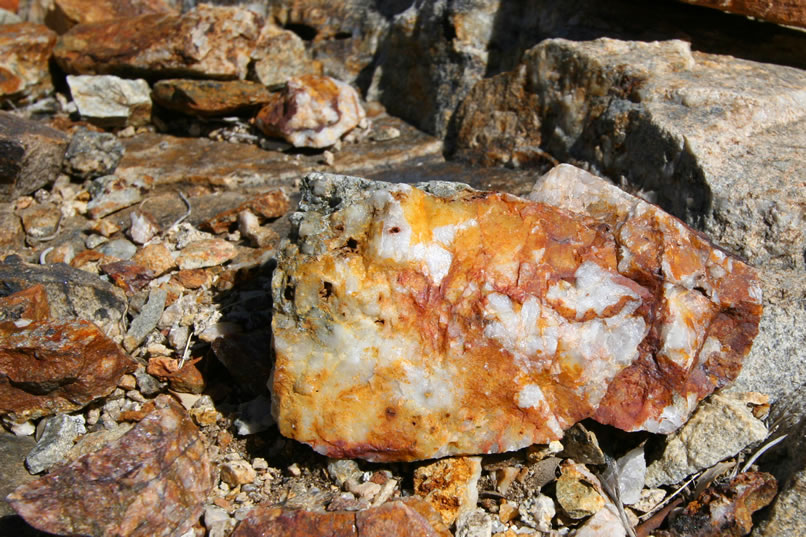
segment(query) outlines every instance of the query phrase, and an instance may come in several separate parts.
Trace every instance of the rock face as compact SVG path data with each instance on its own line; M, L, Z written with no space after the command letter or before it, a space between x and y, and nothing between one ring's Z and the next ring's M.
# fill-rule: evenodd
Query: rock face
M34 100L45 95L53 90L49 67L49 59L56 43L56 34L42 25L26 22L0 25L0 102L5 101Z
M802 0L775 0L771 1L753 0L681 0L687 3L709 7L724 11L753 17L781 24L798 26L806 29L806 2Z
M49 533L97 536L111 535L130 536L181 536L196 523L202 511L202 503L213 486L212 470L202 438L182 407L167 395L155 399L155 408L124 436L96 452L86 455L34 482L16 489L8 498L10 505L32 526Z
M260 29L260 19L254 12L238 7L216 7L203 4L181 16L168 14L150 14L95 23L77 25L61 37L54 51L55 60L68 74L104 74L173 76L190 75L227 79L246 77L251 54Z
M563 166L537 183L532 201L451 184L392 185L348 177L311 174L303 183L299 212L294 215L298 239L284 248L273 280L275 369L272 381L273 409L281 432L330 456L388 460L412 460L460 454L508 451L561 438L564 430L587 416L623 429L669 433L682 425L698 401L737 375L756 332L761 311L759 285L752 269L716 249L676 219L586 173L571 191L589 188L590 206L567 206L582 198L565 198L573 168ZM573 215L573 208L590 213Z
M483 163L528 164L548 153L564 162L582 162L609 177L622 178L674 215L707 233L716 243L758 265L804 268L806 204L801 183L806 171L798 150L806 134L806 72L799 69L692 51L684 41L643 42L602 39L580 42L549 38L527 52L519 69L480 82L457 112L457 152Z
M256 123L260 129L268 135L282 137L296 147L322 148L330 146L337 142L341 136L357 126L365 116L358 94L351 86L332 78L313 75L291 78L283 91L274 95L272 101L261 110L256 119Z

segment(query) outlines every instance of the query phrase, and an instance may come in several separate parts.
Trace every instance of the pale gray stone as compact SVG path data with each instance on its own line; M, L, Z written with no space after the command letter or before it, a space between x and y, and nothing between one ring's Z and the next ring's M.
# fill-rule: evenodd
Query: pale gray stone
M351 459L333 459L328 462L327 469L328 475L337 483L339 487L344 487L345 484L352 479L357 479L361 472L357 462Z
M130 240L120 238L108 241L100 245L97 250L103 254L112 257L125 260L131 259L137 251L137 247Z
M155 329L164 309L167 296L166 290L162 289L153 289L149 294L148 300L139 313L133 320L123 341L123 346L128 352L132 352L148 335L151 331ZM144 395L148 395L144 390Z
M41 435L36 444L26 458L26 465L31 474L37 474L47 470L62 462L66 454L72 448L77 436L86 433L83 415L73 416L64 413L42 419L44 424Z
M104 127L112 127L139 126L147 124L150 120L152 104L150 94L150 87L144 79L124 79L110 75L67 75L67 82L81 117L86 120Z
M601 509L584 523L574 535L577 537L625 537L627 534L616 507L609 502L605 507Z
M23 21L18 15L8 10L0 8L0 25L11 24L15 24Z
M468 510L460 514L456 521L456 526L455 537L491 537L492 533L492 517L481 508L477 508L472 510Z
M619 472L618 478L619 500L626 505L631 505L637 502L641 496L641 492L643 488L647 469L643 447L640 446L630 451L616 461Z
M523 501L520 507L520 518L526 524L542 532L549 532L552 528L552 520L556 513L556 507L552 498L539 492L538 494Z
M124 153L124 147L117 137L110 133L100 133L81 128L73 136L65 154L64 166L67 173L81 179L90 179L111 174L117 166Z
M138 368L134 373L137 383L138 389L144 396L152 396L162 391L167 384L161 382L154 377L150 375L142 368Z

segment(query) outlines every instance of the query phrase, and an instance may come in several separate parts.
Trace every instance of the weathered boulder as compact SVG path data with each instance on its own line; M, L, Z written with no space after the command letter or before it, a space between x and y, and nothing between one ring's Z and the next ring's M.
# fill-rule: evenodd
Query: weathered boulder
M562 161L582 163L609 177L620 178L688 224L704 230L714 242L754 263L803 268L806 248L805 201L802 184L806 169L798 151L806 139L806 72L794 68L693 51L684 41L643 42L602 39L580 42L550 38L527 52L519 69L479 83L457 113L457 151L483 163L528 164L547 155Z
M294 241L283 248L273 280L275 370L271 384L274 413L281 432L330 456L388 460L412 460L450 455L507 451L560 438L564 430L587 416L624 429L669 433L682 426L700 399L736 377L757 330L761 309L760 286L751 267L715 248L674 217L590 175L580 182L569 197L568 169L563 166L537 183L532 201L451 184L391 185L342 176L311 174L303 183Z
M25 22L0 25L0 102L33 101L53 91L53 87L49 68L49 59L56 43L57 35L43 25Z
M50 3L45 19L46 25L62 34L77 24L93 23L153 13L165 13L176 14L177 0L54 0Z
M69 74L109 74L172 77L185 75L227 79L245 78L253 49L260 29L260 17L253 12L239 7L218 7L202 4L183 15L151 14L75 26L60 38L54 50L54 56L59 65Z
M244 81L226 81L175 79L161 80L155 84L152 92L153 100L160 105L169 109L192 115L207 116L218 116L247 113L254 111L271 100L271 93L262 85L254 82Z
M687 3L718 9L726 12L739 14L757 18L780 24L796 26L806 28L806 2L802 0L687 0L680 0Z
M36 481L18 488L6 500L30 524L38 529L51 533L99 537L109 535L132 536L181 536L196 523L202 512L202 504L214 484L211 466L203 439L183 408L169 396L160 396L154 402L154 408L129 432L100 450L84 456Z

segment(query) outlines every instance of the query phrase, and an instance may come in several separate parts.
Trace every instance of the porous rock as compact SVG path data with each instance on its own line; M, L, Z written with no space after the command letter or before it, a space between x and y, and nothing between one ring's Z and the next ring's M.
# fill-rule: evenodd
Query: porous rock
M356 127L365 116L358 94L351 86L330 77L311 75L305 75L289 79L284 90L273 95L272 101L261 110L256 119L257 126L267 135L282 137L296 147L322 148L330 146L337 142L341 136Z
M49 59L56 43L57 35L43 25L26 22L21 22L14 24L0 24L0 103L5 101L18 102L28 102L43 97L54 90L49 69Z
M67 80L71 94L82 118L102 127L110 127L141 126L150 122L152 105L148 83L142 79L125 79L111 75L68 75Z
M481 457L448 457L417 468L414 473L414 493L424 498L440 515L447 526L451 526L460 516L473 510L478 500L478 481L481 475Z
M553 187L549 176L535 188L539 203L453 184L393 185L340 176L310 174L303 182L299 212L294 215L296 241L283 248L273 280L275 370L271 384L274 413L281 432L331 456L387 460L413 460L456 454L501 452L559 439L567 428L587 416L623 429L669 433L682 425L699 400L736 376L755 334L761 310L758 284L753 269L717 249L678 220L626 193L611 193L611 204L599 203L589 217L561 207L567 181Z
M203 4L181 15L163 14L149 14L75 26L61 37L54 50L54 58L68 74L106 74L164 76L203 76L222 79L245 78L251 55L258 35L260 19L254 12L240 7L222 7Z
M99 537L107 535L180 537L195 524L202 512L202 504L213 485L212 471L203 440L182 407L169 396L160 396L154 401L155 407L131 431L105 447L56 470L34 482L16 489L8 498L9 503L27 522L36 528L51 533Z

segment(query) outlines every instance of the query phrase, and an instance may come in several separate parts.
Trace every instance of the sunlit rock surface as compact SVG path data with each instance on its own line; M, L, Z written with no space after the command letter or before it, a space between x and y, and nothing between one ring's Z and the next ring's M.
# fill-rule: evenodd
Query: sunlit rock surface
M275 369L272 379L273 411L282 433L332 457L360 457L375 461L412 460L463 454L503 452L560 438L566 428L589 416L627 430L673 431L683 424L699 400L735 376L757 330L761 297L753 269L713 247L693 231L655 207L591 181L590 190L605 189L596 206L562 207L566 185L545 177L533 195L544 199L543 203L448 183L389 184L342 176L311 174L304 180L294 239L283 249L273 281Z

